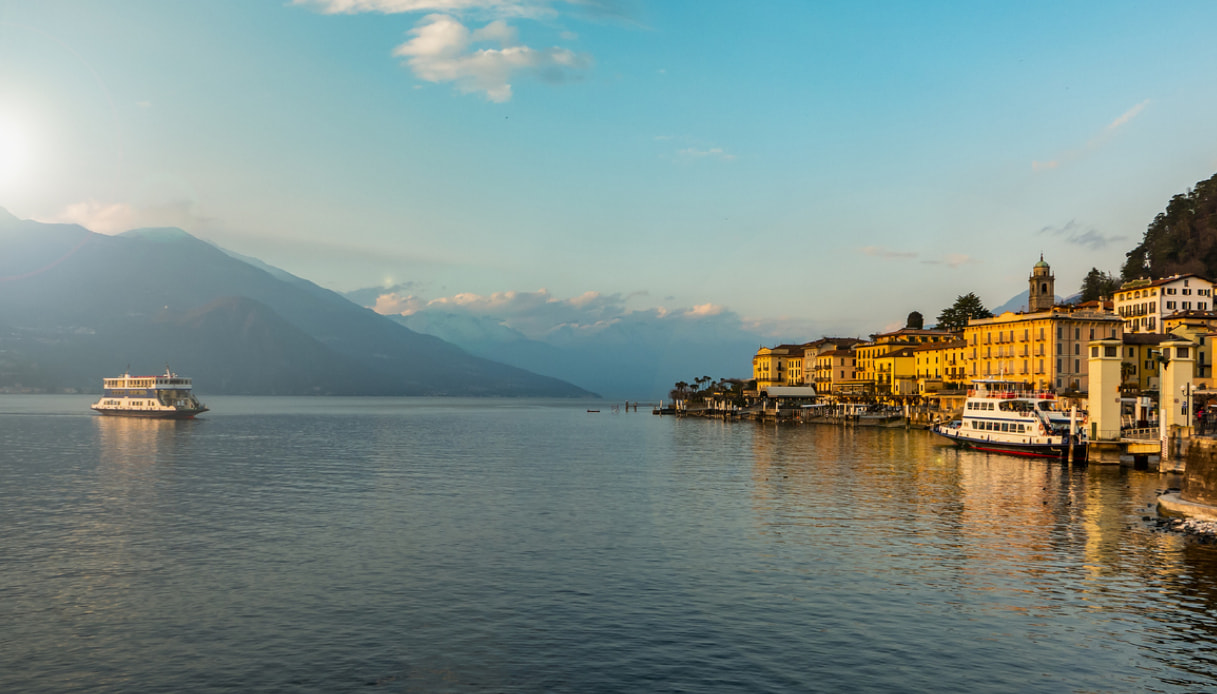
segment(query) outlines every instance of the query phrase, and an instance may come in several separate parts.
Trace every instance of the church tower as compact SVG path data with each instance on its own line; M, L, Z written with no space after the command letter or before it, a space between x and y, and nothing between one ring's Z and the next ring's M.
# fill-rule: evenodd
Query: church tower
M1030 290L1029 295L1029 313L1051 310L1055 302L1054 285L1054 277L1051 273L1050 266L1044 261L1042 253L1041 258L1034 266L1029 279Z

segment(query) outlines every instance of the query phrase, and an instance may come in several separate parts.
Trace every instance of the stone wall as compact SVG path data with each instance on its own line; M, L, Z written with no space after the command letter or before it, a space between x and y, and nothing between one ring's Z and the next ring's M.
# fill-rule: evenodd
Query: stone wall
M1198 437L1191 439L1185 455L1186 463L1180 497L1186 501L1217 506L1217 439Z

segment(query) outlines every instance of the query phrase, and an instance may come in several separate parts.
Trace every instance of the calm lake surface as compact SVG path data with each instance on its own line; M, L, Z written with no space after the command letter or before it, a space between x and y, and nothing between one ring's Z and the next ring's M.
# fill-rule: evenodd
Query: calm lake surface
M1217 548L1160 531L1144 520L1158 491L1178 482L1155 472L1086 467L955 450L922 431L763 426L610 412L611 405L507 400L205 398L213 410L196 421L162 422L92 416L87 396L0 396L0 691L787 692L791 691L1188 692L1217 689Z

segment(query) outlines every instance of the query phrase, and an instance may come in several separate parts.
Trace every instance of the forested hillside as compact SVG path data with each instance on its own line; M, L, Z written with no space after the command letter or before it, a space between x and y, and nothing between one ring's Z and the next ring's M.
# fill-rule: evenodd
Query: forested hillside
M1194 273L1213 278L1217 276L1217 174L1210 178L1200 182L1186 194L1175 195L1170 201L1165 211L1157 215L1148 228L1140 244L1127 253L1127 259L1122 270L1122 276L1125 281L1142 277L1165 277L1173 274Z

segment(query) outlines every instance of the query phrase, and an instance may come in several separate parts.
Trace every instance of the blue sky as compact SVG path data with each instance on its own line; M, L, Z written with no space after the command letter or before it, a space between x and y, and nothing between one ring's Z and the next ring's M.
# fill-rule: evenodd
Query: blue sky
M1022 290L1040 251L1055 268L1060 295L1072 292L1092 265L1114 273L1169 197L1217 171L1217 56L1210 48L1217 3L1130 3L645 2L625 0L211 0L207 2L0 0L0 205L21 217L76 222L107 234L141 226L173 225L337 290L399 284L398 305L484 305L540 296L576 308L604 296L623 309L728 316L777 339L866 334L901 322L912 309L932 317L959 295L973 291L994 307Z

